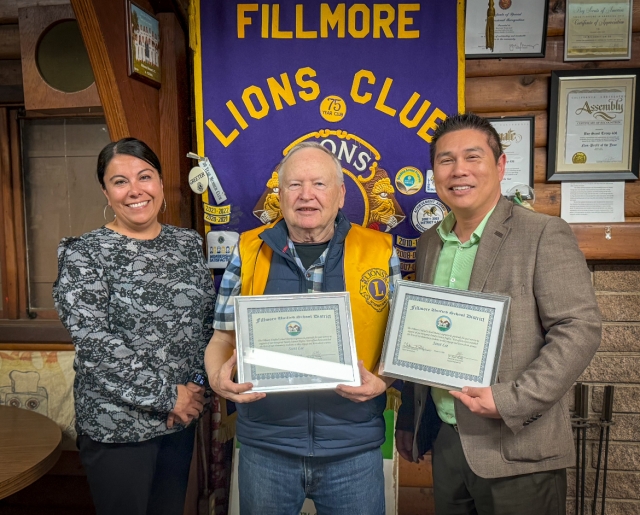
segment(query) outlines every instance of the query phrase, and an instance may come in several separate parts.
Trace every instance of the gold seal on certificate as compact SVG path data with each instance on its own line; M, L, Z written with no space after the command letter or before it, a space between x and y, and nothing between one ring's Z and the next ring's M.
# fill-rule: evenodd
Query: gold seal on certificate
M348 291L336 293L323 293L235 297L236 340L238 359L238 382L253 382L252 392L273 392L298 390L331 389L340 384L359 386L360 382Z
M489 386L495 382L510 302L510 298L506 296L458 290L400 280L396 286L392 311L388 324L379 372L384 375L452 390L459 390L465 386Z

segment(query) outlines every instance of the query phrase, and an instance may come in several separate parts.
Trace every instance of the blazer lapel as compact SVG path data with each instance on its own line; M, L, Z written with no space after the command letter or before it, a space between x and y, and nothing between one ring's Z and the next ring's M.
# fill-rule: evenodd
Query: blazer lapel
M482 291L485 285L488 276L494 264L498 253L511 229L503 223L511 216L513 204L503 197L501 197L494 211L487 222L481 237L470 279L469 290L474 291Z
M418 271L417 280L424 283L433 284L436 269L439 256L443 243L438 233L434 230L427 234L428 239L426 245L426 254L422 270Z

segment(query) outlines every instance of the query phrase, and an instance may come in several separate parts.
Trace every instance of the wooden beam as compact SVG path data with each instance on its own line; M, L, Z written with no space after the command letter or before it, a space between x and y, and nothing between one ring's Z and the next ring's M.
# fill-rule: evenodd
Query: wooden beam
M18 24L8 24L6 25L0 25L0 60L5 59L21 59L19 32Z
M528 110L541 111L547 109L548 101L549 75L513 75L511 76L470 78L466 82L466 102L467 110L479 113L521 110L522 111Z
M592 61L564 61L564 41L562 37L547 38L545 58L486 59L466 60L466 77L481 77L531 74L549 74L553 71L593 69L612 69L635 68L640 67L640 32L632 35L632 51L630 60Z
M188 105L189 97L183 94L189 87L186 64L186 41L180 25L175 15L171 13L162 13L157 15L160 22L160 29L162 34L161 45L162 86L159 92L160 132L160 158L163 169L164 192L167 203L167 211L161 215L161 222L176 225L191 225L190 217L192 194L187 181L189 161L186 157L189 141ZM185 213L188 219L183 220Z
M24 96L22 80L22 73L21 60L0 60L0 104L6 105L13 104L15 105L24 103Z
M44 6L66 4L70 4L69 0L0 0L0 24L8 24L17 23L19 15L18 10L21 8L36 6Z
M115 141L130 135L128 124L114 69L110 60L106 42L101 29L94 3L90 0L72 0L71 4L75 13L89 57L94 74L98 91L104 111L111 139Z
M586 259L593 260L640 260L640 223L627 223L595 224L571 224L572 229L578 240L581 249L585 255ZM605 227L611 227L611 239L605 238Z

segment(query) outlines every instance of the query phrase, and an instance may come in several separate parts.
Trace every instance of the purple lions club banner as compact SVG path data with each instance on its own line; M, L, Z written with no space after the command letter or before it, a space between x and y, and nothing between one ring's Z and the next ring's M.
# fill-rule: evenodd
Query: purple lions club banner
M245 3L228 0L193 0L191 11L198 137L198 154L210 160L209 187L202 196L208 231L244 231L275 220L280 215L277 164L298 142L315 140L333 152L342 161L347 197L344 209L351 222L393 234L405 276L413 278L416 237L443 217L448 209L435 197L428 146L434 129L446 116L462 111L464 69L459 22L462 18L462 0L434 0L410 3L283 1L276 3Z

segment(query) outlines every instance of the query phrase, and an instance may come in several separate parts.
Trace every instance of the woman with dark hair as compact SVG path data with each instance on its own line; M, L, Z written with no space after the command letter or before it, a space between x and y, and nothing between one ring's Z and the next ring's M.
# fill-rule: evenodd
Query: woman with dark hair
M182 515L196 427L192 422L199 417L205 403L203 360L205 348L211 336L215 289L202 253L202 239L195 231L159 224L158 213L167 207L163 192L162 173L158 158L146 144L134 138L126 138L106 146L98 157L97 176L107 200L105 220L108 206L113 210L113 219L102 227L76 238L62 239L58 250L59 270L53 293L60 319L71 334L76 349L74 393L80 458L86 471L98 515L106 514L159 515Z

